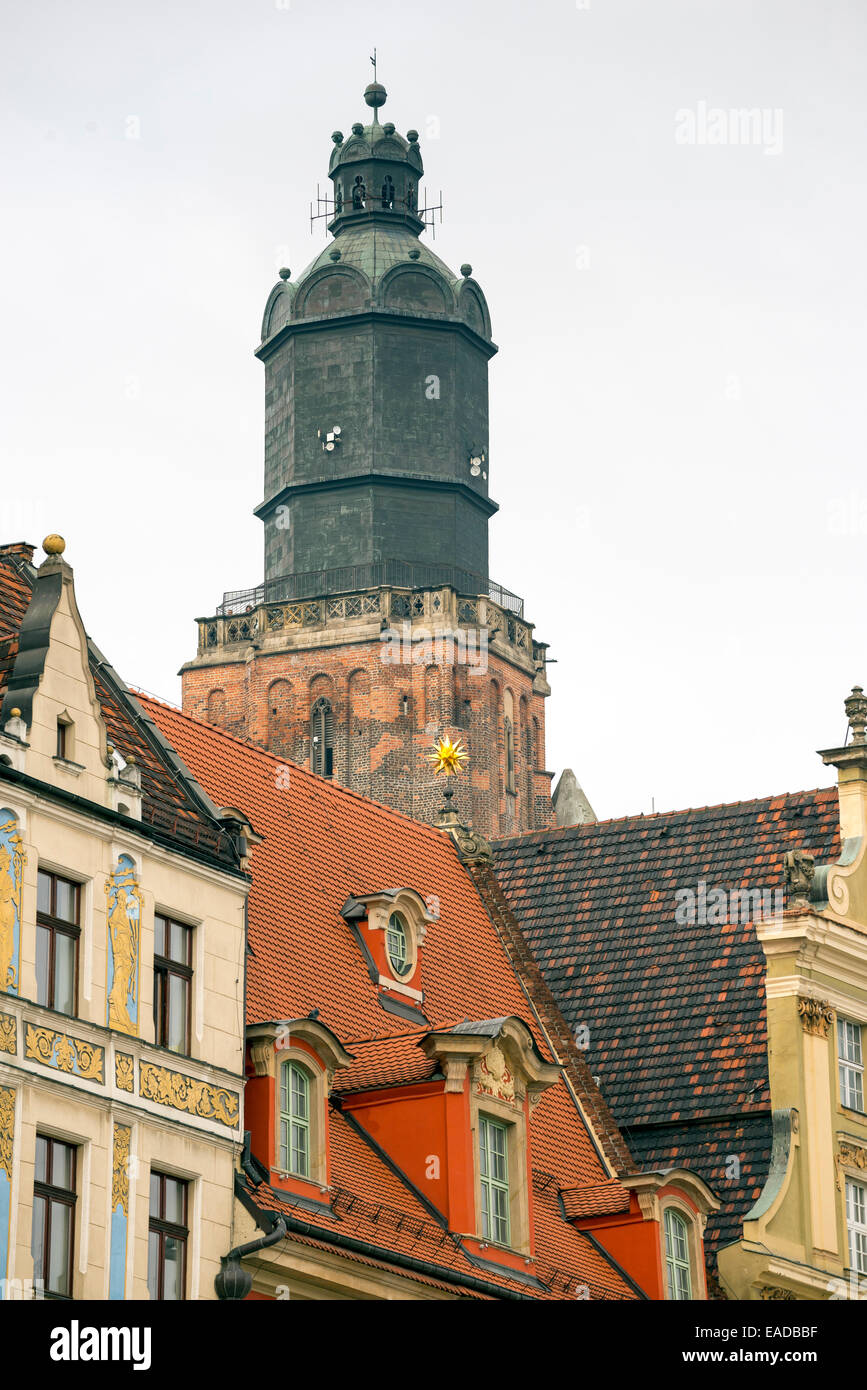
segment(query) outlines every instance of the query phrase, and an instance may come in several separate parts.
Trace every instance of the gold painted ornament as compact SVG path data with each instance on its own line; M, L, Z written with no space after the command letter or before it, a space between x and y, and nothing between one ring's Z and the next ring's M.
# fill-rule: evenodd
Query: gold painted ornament
M434 764L433 770L436 775L454 776L458 775L462 769L462 765L469 757L460 739L453 741L446 735L435 742L434 748L427 756L429 761Z

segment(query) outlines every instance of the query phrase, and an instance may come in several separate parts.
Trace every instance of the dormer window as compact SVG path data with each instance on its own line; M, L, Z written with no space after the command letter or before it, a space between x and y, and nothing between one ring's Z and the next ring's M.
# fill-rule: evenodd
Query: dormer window
M247 1031L252 1076L248 1071L245 1106L251 1133L251 1148L256 1157L272 1175L272 1183L288 1190L297 1190L300 1184L312 1184L324 1190L329 1182L328 1143L328 1101L334 1069L351 1064L352 1058L329 1028L309 1017L250 1025Z
M310 1077L296 1062L286 1061L281 1064L280 1117L280 1168L287 1172L304 1178L310 1175Z
M389 918L387 933L387 952L389 964L395 975L402 977L410 973L412 967L406 923L400 913L394 911Z

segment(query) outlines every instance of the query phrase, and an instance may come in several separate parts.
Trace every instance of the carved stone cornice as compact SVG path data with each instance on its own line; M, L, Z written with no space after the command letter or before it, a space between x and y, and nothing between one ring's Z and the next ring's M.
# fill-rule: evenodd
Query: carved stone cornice
M798 1011L803 1031L808 1034L825 1039L827 1038L833 1018L833 1010L828 1002L808 997L798 997Z
M839 1139L838 1144L838 1149L835 1155L836 1181L837 1190L842 1191L844 1166L854 1167L863 1172L867 1172L867 1146L849 1140Z
M779 1287L769 1286L763 1286L760 1290L760 1298L765 1301L796 1301L796 1294L790 1290Z

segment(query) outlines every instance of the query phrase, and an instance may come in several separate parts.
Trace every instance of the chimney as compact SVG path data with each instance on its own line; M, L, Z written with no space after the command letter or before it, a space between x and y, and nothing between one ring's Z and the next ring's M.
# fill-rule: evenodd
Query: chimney
M19 558L28 563L32 563L35 550L35 546L25 542L14 542L0 545L0 556L8 556L12 558Z

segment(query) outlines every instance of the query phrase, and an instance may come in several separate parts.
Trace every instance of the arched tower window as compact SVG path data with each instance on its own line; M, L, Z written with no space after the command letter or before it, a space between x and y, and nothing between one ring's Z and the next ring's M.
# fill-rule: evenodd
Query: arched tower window
M287 756L290 751L291 713L291 684L283 678L273 681L267 692L268 710L267 738L269 750Z
M416 194L413 182L409 182L407 186L406 199L406 203L407 209L411 212L415 211L416 205Z
M311 768L314 773L328 777L332 776L334 768L334 724L332 707L330 701L323 697L316 700L311 711Z
M505 763L506 791L512 793L516 793L515 774L514 733L511 719L507 717L504 720Z
M335 194L335 214L340 215L343 208L343 192L341 186L337 184Z
M395 189L393 181L390 175L387 175L382 186L382 192L381 196L382 202L383 209L392 209L394 205Z
M505 764L505 788L508 793L516 794L515 767L514 703L512 693L508 688L504 693L503 705L504 711L504 742Z
M366 188L362 177L359 173L355 179L352 190L352 202L353 210L360 210L364 208L366 200Z

